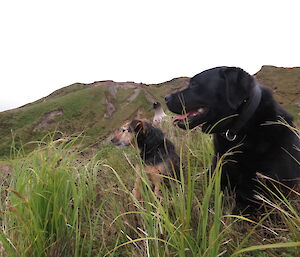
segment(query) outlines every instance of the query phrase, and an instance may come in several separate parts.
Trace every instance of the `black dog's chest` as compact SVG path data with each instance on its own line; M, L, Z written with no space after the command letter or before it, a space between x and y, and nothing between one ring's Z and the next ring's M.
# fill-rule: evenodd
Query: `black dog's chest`
M246 137L242 140L237 140L233 142L227 141L223 136L215 135L214 142L216 156L221 156L227 153L231 152L231 154L226 155L222 171L222 187L227 186L227 181L229 181L234 188L237 184L241 189L247 185L248 186L254 183L253 180L256 176L256 173L260 173L278 180L287 179L292 179L296 174L300 175L300 169L292 156L297 159L297 154L282 141L273 139L267 136L261 137ZM214 166L217 161L215 157Z
M262 172L267 171L265 167L265 163L274 157L273 155L275 151L271 149L272 145L270 141L265 138L247 138L247 136L242 137L237 139L233 142L228 141L227 139L222 136L218 135L214 137L214 142L215 152L216 156L220 158L221 156L226 155L225 160L224 158L225 163L223 167L223 173L228 173L229 172L238 176L244 173L251 174L250 176L254 176L256 172Z
M268 153L272 144L267 138L259 137L250 137L246 135L239 137L238 137L233 141L231 141L227 140L225 136L221 135L215 135L214 140L214 142L215 152L222 155L228 152L239 154L242 154L254 157L255 158L259 158L259 155Z

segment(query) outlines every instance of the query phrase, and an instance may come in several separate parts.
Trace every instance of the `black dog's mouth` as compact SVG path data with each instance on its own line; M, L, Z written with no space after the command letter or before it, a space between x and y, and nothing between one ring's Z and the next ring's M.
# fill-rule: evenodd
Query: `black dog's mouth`
M186 129L188 124L189 128L193 128L203 123L204 123L203 117L207 112L207 108L202 107L195 110L193 110L184 114L178 116L173 120L173 124L185 129Z

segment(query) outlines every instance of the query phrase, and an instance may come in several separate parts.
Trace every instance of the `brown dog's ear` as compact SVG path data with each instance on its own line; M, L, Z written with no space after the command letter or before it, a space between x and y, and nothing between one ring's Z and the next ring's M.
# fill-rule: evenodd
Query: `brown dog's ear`
M223 75L225 79L226 83L226 98L229 105L232 109L236 110L242 103L245 100L249 97L251 90L254 85L254 81L253 77L242 69L241 68L233 67L226 67L223 71Z
M130 128L132 132L133 130L136 134L139 133L144 132L145 128L145 125L143 121L141 120L134 120L130 123L129 128Z

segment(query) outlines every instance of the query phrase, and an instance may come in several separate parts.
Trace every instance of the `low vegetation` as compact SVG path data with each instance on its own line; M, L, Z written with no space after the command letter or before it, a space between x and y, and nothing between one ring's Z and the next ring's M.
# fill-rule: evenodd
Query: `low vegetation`
M220 190L220 174L222 170L222 158L213 173L210 169L212 150L211 137L196 130L187 132L180 131L165 124L164 131L175 144L182 161L181 177L178 181L170 179L169 187L162 187L162 199L157 199L150 186L146 177L142 175L142 202L136 201L131 192L135 177L133 165L141 161L135 148L129 147L123 151L117 149L108 144L91 155L78 150L76 146L84 139L80 137L64 137L57 140L55 135L48 136L39 142L34 142L35 150L26 155L20 148L12 148L11 157L5 161L13 168L11 175L1 180L1 226L0 237L1 241L0 256L99 256L140 256L161 257L178 256L182 257L195 256L203 257L230 256L283 256L287 257L300 256L300 194L294 191L288 199L283 196L274 195L274 199L266 199L258 195L265 203L265 212L255 217L251 217L233 214L234 198L231 194Z

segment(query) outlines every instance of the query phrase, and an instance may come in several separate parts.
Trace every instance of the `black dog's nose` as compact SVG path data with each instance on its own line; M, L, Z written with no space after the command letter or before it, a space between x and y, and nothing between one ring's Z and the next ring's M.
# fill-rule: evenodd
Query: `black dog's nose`
M165 96L165 102L169 102L172 97L172 94L169 94Z

